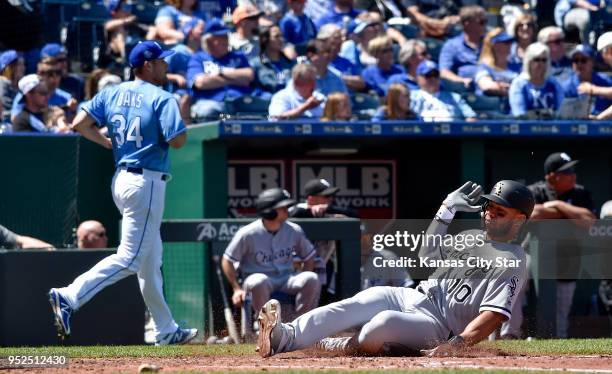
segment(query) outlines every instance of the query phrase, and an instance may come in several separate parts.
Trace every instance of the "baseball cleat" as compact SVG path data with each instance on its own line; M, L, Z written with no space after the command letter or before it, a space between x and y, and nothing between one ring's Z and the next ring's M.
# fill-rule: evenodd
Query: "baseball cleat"
M279 352L279 348L283 334L281 319L281 307L279 302L275 299L271 299L263 306L259 314L258 319L260 329L258 337L257 351L259 352L260 356L264 358L269 357Z
M192 340L196 337L198 333L198 329L181 329L179 326L175 332L162 335L157 341L156 339L155 346L170 345L174 345L185 344Z
M62 340L68 338L71 333L70 321L72 313L72 309L67 301L56 289L52 288L48 293L49 300L55 319L55 323L57 330L58 335Z

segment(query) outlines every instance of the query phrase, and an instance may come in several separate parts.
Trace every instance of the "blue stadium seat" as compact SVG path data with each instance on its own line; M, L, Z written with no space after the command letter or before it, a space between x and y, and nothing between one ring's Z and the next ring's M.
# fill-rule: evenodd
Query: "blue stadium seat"
M433 38L426 38L423 40L426 44L427 49L433 61L438 61L439 59L440 52L445 41Z
M413 39L417 37L419 33L419 29L416 25L408 24L396 24L391 26L399 31L408 39Z
M485 119L489 119L500 118L504 117L504 107L503 100L497 96L477 95L473 93L467 93L462 96L468 104L477 114L478 118Z
M107 8L102 4L92 1L83 1L80 6L77 15L81 20L94 21L98 21L102 22L109 18L110 14Z
M271 100L260 97L245 95L232 99L226 100L227 111L230 115L237 116L267 116L268 110Z
M376 111L380 105L380 98L377 96L372 94L358 93L354 93L350 96L351 98L351 103L352 111L354 115L361 119L367 119L371 118Z
M441 81L442 89L453 92L462 94L471 91L462 83L452 81L445 79L442 78Z
M132 9L132 14L136 16L139 23L150 24L154 24L155 19L157 15L158 9L159 11L159 6L149 1L141 0L133 4Z

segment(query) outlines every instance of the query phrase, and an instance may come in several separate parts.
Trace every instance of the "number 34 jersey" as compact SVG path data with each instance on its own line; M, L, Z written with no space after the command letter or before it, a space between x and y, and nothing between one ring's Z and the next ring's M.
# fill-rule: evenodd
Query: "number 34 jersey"
M526 258L523 249L517 244L492 241L482 241L480 245L466 248L460 251L450 248L441 248L433 260L437 261L442 260L437 268L427 281L420 282L420 286L433 300L444 318L443 322L455 334L461 333L469 323L483 311L491 311L503 314L507 319L511 318L512 308L516 298L526 278Z
M113 144L113 149L116 166L122 165L132 167L148 169L168 173L170 165L168 154L169 141L187 130L181 118L177 101L171 94L152 84L141 80L134 80L107 88L98 93L93 99L83 105L83 109L101 126L106 125Z

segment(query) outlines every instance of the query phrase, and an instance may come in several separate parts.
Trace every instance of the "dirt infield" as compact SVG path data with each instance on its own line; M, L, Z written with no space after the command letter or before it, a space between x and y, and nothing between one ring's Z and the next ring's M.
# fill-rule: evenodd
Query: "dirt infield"
M422 357L320 357L308 351L283 354L267 359L261 359L258 355L246 356L199 356L152 358L79 358L71 359L69 367L60 369L22 369L18 372L37 373L92 373L137 372L140 365L146 363L161 367L161 372L186 371L210 372L221 371L284 371L289 369L300 370L392 370L443 369L529 370L582 371L605 373L612 373L612 355L566 356L529 356L525 355L515 356L507 355L502 352L488 351L479 352L481 357L426 358ZM19 370L8 370L8 374Z

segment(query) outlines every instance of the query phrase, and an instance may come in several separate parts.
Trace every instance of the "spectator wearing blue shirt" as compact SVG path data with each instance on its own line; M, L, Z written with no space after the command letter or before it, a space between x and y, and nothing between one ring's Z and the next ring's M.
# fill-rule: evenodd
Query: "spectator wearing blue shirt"
M426 45L423 41L416 39L411 39L401 46L398 58L398 62L402 65L405 71L404 73L396 74L389 77L387 84L389 86L396 83L403 84L411 90L415 90L419 88L416 78L416 71L419 64L423 61L431 57L427 51Z
M508 68L508 56L513 38L501 28L496 28L488 32L484 40L483 46L475 76L476 90L476 95L483 95L507 97L510 85L512 81L518 74Z
M181 42L185 39L185 35L181 32L181 28L194 17L204 19L204 17L196 8L197 4L197 0L166 0L167 5L160 8L155 19L155 24L157 32L157 38L161 40L164 44L171 45Z
M40 56L41 61L54 60L59 66L62 72L62 74L59 87L63 90L67 92L78 101L82 101L84 96L84 81L80 76L70 73L70 63L67 54L67 50L62 45L55 43L48 43L41 49Z
M611 88L612 86L612 79L606 75L593 71L594 61L594 50L588 45L578 45L571 51L570 56L574 72L570 77L568 81L561 83L566 97L579 97L589 101L592 105L590 114L597 115L609 107L612 103L611 97L606 97L606 92L612 94Z
M551 71L551 75L559 82L566 81L572 73L571 64L570 59L566 56L565 35L561 28L554 26L549 26L539 30L537 37L538 42L544 44L549 48Z
M0 111L0 123L10 123L10 113L15 97L19 92L18 83L25 73L25 62L23 57L14 50L8 50L0 54L0 98L1 102Z
M510 34L515 37L515 41L512 44L509 57L508 58L508 66L510 70L520 73L522 66L525 51L529 45L535 41L537 27L535 17L531 14L525 13L521 13L516 19Z
M264 28L260 31L259 36L261 54L256 58L251 60L250 63L253 67L255 72L255 81L258 89L265 93L272 94L284 88L291 78L291 70L294 65L294 61L290 60L283 52L284 42L283 36L279 26L274 25L270 27Z
M64 119L61 109L58 117L62 117L61 126L52 126L49 120L52 113L49 109L48 98L49 100L49 91L45 83L35 74L31 74L23 77L18 83L20 91L24 98L24 105L22 110L15 118L12 122L13 126L13 132L39 132L43 133L48 132L71 132Z
M315 22L318 29L323 25L329 23L333 23L337 25L342 28L346 28L349 22L357 17L361 12L355 9L353 5L353 0L334 0L334 7L326 13L319 19Z
M344 42L341 47L340 55L350 61L358 69L359 73L367 66L376 64L376 59L367 53L368 42L380 34L376 24L368 21L355 21L350 24L347 32L349 39Z
M186 78L187 74L189 60L194 53L200 49L201 38L204 30L204 21L198 18L194 18L181 27L181 31L186 37L184 44L180 43L171 48L175 52L164 59L168 65L167 76L168 83L167 90L172 93L176 93L180 96L188 94L187 89L187 82Z
M428 122L461 120L474 121L476 118L476 114L470 106L463 100L459 94L440 90L440 71L437 64L430 60L425 60L418 65L417 70L417 79L420 89L412 92L411 97L411 108L421 119Z
M373 90L377 95L381 97L385 95L387 83L388 80L392 75L404 73L404 69L399 65L393 63L393 48L391 39L386 36L380 36L370 40L368 47L368 52L377 59L377 65L366 68L362 73L362 76L369 90Z
M297 51L299 52L305 48L307 42L315 38L317 31L315 24L304 12L305 4L306 0L288 0L289 12L283 16L279 23L281 29L284 37L287 42L293 44Z
M315 91L317 83L317 71L311 64L299 63L292 70L292 78L287 87L279 91L272 96L271 102L269 108L269 113L270 117L278 119L311 118L320 118L323 112L325 96L319 92Z
M199 51L192 56L188 64L187 78L188 84L192 91L191 95L193 104L191 110L191 116L197 118L215 118L226 109L225 100L245 95L250 95L253 91L251 84L254 78L254 72L243 54L229 51L228 36L229 31L221 20L213 19L206 23L202 44L203 51Z
M338 74L329 69L329 64L331 61L331 45L315 40L309 42L306 49L306 55L309 61L316 70L317 74L317 90L321 92L324 95L328 95L334 92L339 92L348 93L348 89Z
M235 26L236 30L229 35L229 44L232 51L243 53L249 60L257 57L260 53L259 41L255 33L258 26L258 22L259 18L262 14L262 12L253 6L249 4L247 5L240 5L233 10L232 17L232 21Z
M550 50L544 43L536 42L529 46L526 51L524 60L523 69L520 75L512 81L509 92L509 97L511 112L512 116L522 116L526 115L530 112L535 111L551 115L559 109L564 97L563 89L557 81L551 74Z
M316 25L319 19L333 9L334 5L334 0L307 0L305 6L304 12Z
M331 46L330 57L331 61L330 65L330 69L339 75L347 87L351 91L360 91L364 90L366 86L360 73L362 71L356 67L351 61L339 55L342 44L342 31L336 24L327 24L322 26L317 35L317 40Z
M391 120L414 120L418 118L411 109L411 90L406 85L399 83L389 84L385 101L385 105L379 108L373 116L372 121Z
M463 32L457 36L452 38L445 42L441 50L439 58L441 77L447 80L464 84L465 88L469 88L472 84L482 45L482 41L486 30L487 19L485 10L481 7L476 5L461 7L460 14L460 19L463 26Z
M57 106L62 107L69 111L73 113L76 109L77 105L77 101L67 92L60 89L59 87L62 71L59 65L59 63L53 60L46 60L46 62L39 62L37 65L37 73L45 84L49 96L48 101L49 106ZM25 98L21 92L15 96L11 110L11 121L23 110L25 102L24 103Z

